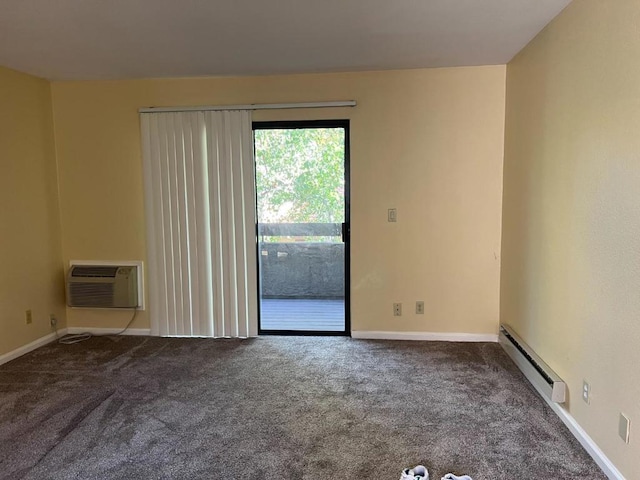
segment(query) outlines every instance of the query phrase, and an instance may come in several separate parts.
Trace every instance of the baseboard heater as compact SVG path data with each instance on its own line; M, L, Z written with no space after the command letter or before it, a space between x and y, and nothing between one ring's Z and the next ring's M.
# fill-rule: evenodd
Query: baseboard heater
M566 395L566 384L508 325L502 324L500 327L499 342L503 348L533 385L542 393L555 403L564 403Z

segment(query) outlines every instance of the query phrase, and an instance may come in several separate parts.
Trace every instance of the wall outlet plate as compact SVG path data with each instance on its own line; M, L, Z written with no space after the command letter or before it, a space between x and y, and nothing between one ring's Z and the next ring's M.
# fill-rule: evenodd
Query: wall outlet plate
M25 311L25 314L26 324L32 324L33 319L32 318L32 311L33 310L29 309Z
M397 222L397 209L395 208L392 208L388 209L388 222Z
M394 316L401 316L402 314L402 304L400 303L394 303L393 306L393 312Z
M424 309L424 301L417 301L416 304L415 313L418 314L424 314L425 310Z

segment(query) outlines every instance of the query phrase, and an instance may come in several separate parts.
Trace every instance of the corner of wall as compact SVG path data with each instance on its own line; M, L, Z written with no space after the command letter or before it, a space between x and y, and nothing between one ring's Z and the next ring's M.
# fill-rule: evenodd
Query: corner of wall
M0 274L0 355L6 355L51 335L49 315L54 313L62 329L66 325L61 264L61 232L52 103L50 85L47 80L5 68L0 66L0 101L3 111L0 127L5 134L0 140L0 155L3 159L3 175L0 179L0 202L11 207L0 212L0 222L3 227L3 234L0 238L0 259L5 273Z

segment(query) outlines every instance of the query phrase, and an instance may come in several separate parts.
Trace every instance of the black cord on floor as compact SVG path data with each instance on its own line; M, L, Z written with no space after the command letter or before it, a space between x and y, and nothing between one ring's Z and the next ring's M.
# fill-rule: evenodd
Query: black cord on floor
M110 336L117 336L121 335L131 326L135 319L138 311L138 307L136 306L133 311L133 314L127 325L120 331L116 333L112 334L94 334L87 332L76 334L70 334L58 339L58 343L62 344L69 345L81 342L89 339L93 337ZM58 337L57 325L55 328L56 337Z

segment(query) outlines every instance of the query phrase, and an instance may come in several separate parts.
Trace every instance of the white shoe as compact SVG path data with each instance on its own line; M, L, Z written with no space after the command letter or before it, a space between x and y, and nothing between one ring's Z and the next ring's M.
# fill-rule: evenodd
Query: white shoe
M427 469L423 465L419 465L411 469L407 468L408 469L403 470L400 480L429 480L429 475Z

